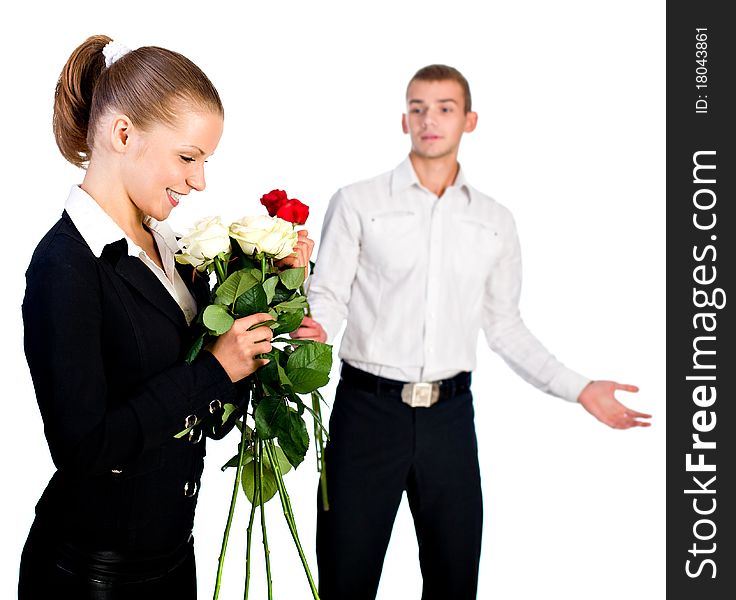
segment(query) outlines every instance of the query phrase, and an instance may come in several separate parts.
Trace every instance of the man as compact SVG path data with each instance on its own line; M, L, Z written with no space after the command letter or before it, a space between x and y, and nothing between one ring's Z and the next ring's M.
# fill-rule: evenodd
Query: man
M411 137L410 156L393 171L339 190L332 199L325 218L316 268L309 291L314 320L308 319L296 336L330 340L348 319L339 354L343 363L330 422L330 436L326 456L329 511L319 508L317 537L320 595L324 600L355 600L375 598L385 553L402 495L406 490L417 533L423 582L423 600L442 599L464 600L476 597L482 526L482 500L470 384L478 332L482 327L490 346L523 378L545 392L580 404L602 422L617 429L649 425L648 415L628 409L613 396L616 390L636 392L638 388L609 381L590 381L557 361L525 327L518 310L521 279L520 251L513 218L507 209L469 185L457 159L461 137L477 127L468 82L455 68L435 64L417 71L407 87L407 111L402 120L403 131Z

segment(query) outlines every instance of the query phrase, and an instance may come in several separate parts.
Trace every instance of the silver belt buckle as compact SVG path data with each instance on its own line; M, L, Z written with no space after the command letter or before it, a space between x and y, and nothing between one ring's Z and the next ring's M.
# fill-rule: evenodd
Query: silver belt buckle
M438 401L439 397L439 383L420 382L418 383L408 383L403 386L401 394L402 401L413 408L422 407L430 407Z

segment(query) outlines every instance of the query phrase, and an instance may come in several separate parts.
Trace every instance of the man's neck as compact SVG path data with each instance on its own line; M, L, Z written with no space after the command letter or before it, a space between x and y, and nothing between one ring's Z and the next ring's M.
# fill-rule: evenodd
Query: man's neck
M451 186L454 182L459 170L459 165L456 154L435 158L428 158L417 156L414 152L410 152L409 158L421 185L439 197L443 195L447 187Z

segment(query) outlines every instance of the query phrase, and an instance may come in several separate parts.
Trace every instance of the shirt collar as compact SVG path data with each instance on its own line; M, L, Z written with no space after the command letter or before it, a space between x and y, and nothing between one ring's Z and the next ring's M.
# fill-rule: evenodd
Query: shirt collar
M129 256L139 256L142 251L125 233L89 194L78 185L74 185L71 189L65 205L65 209L79 232L96 257L100 257L105 246L123 239L127 242ZM155 235L159 248L161 240L174 254L178 249L176 236L168 225L150 217L145 217L144 223Z
M391 194L395 195L415 185L422 187L420 182L409 157L407 155L406 159L395 168L392 174L391 185ZM470 186L466 180L461 164L454 182L448 189L452 188L456 188L463 191L469 203L471 199Z

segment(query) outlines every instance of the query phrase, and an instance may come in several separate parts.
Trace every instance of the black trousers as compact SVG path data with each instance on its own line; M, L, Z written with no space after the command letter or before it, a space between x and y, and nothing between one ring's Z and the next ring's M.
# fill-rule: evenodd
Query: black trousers
M320 597L324 600L371 600L375 598L386 551L402 494L406 491L416 530L423 581L422 600L470 600L476 598L482 527L482 503L472 396L469 390L441 400L431 408L412 408L402 402L396 389L385 391L380 384L373 390L352 384L344 374L349 365L344 365L330 420L330 437L325 454L330 511L324 511L318 494L317 552Z
M149 560L127 559L119 560L114 553L86 553L67 543L37 520L32 527L21 557L18 594L19 600L49 600L53 599L76 600L163 600L169 598L179 600L197 600L195 557L191 539L170 555L153 558Z

